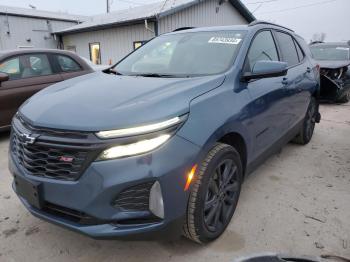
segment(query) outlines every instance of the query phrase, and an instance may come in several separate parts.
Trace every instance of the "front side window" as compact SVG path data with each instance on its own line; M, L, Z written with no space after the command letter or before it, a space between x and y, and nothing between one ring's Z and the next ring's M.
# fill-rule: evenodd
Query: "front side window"
M56 55L57 61L61 72L71 72L80 71L81 69L80 65L75 61L71 58L67 56L61 55Z
M281 50L282 56L282 61L287 63L289 67L290 66L293 66L299 63L299 60L296 48L294 43L294 39L288 34L280 32L275 32L278 43Z
M217 74L225 71L231 66L245 35L245 31L222 31L218 32L202 32L180 33L161 36L152 40L121 61L116 67L117 71L123 74L130 75L143 75L148 74L167 75L170 77L193 76Z
M0 64L0 72L8 73L10 80L12 80L27 78L40 76L51 75L52 71L48 58L45 54L27 54L29 55L24 55L12 58Z
M332 60L339 61L350 60L350 46L325 45L322 45L318 46L312 46L310 47L313 57L317 60Z
M0 64L0 71L9 75L9 79L11 80L15 79L19 79L21 75L19 57L15 57L3 62L3 63Z
M265 31L258 33L258 34L254 39L249 50L248 56L246 62L245 70L249 72L250 71L251 71L256 62L261 61L279 61L278 54L274 40L270 31Z

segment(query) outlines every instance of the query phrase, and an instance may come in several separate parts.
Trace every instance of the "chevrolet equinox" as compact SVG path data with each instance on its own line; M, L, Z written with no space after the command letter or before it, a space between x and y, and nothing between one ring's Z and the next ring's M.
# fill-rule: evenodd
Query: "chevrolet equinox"
M173 32L155 38L129 55L112 68L61 82L39 92L24 103L13 119L10 146L9 166L14 178L13 188L27 209L37 217L95 238L119 238L124 237L165 238L183 235L199 243L209 242L220 236L228 225L235 211L244 177L251 172L268 157L290 141L304 145L311 140L316 122L321 121L318 107L319 73L310 56L310 51L303 39L289 29L265 22L254 22L249 25L191 29Z

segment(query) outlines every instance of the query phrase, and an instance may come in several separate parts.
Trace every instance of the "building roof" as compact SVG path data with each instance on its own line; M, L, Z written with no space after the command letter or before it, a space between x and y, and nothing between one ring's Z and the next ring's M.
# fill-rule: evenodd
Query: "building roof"
M173 0L171 1L164 1L155 3L113 12L106 14L93 16L83 23L74 26L66 29L54 32L54 33L59 34L65 34L81 32L104 29L113 26L130 24L131 23L148 19L155 19L170 15L177 12L194 5L206 0ZM249 23L255 20L255 18L240 0L228 0L240 13L247 21Z
M26 17L38 18L64 21L68 21L81 22L85 21L89 18L86 16L76 15L60 12L54 12L38 10L35 9L23 8L7 6L0 5L0 15L8 15Z

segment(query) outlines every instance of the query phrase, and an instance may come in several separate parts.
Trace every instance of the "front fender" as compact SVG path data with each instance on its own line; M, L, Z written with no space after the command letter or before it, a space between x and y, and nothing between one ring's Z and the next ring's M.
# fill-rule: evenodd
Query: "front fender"
M237 133L242 137L245 143L247 151L247 162L252 154L253 146L253 142L252 135L248 128L250 121L250 114L247 106L250 100L250 96L247 89L244 89L238 92L235 92L230 85L224 85L220 87L194 99L190 105L190 112L189 117L183 127L179 130L178 135L187 140L201 147L201 150L196 159L197 163L201 162L216 142L229 133Z

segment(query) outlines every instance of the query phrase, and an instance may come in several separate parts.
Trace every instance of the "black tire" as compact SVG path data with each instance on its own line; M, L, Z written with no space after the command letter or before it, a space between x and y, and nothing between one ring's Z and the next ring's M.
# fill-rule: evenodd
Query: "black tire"
M198 168L196 174L196 179L193 185L190 195L187 210L187 216L183 227L184 235L188 238L198 243L207 243L216 239L223 233L230 222L237 205L241 188L243 173L241 159L239 153L233 147L226 144L217 143L210 151L203 162Z
M336 101L338 103L348 103L350 100L350 90L348 93L341 98Z
M312 97L306 114L303 123L302 127L299 133L292 141L292 142L297 144L304 145L308 144L311 140L313 135L316 123L317 111L318 107L316 99Z

